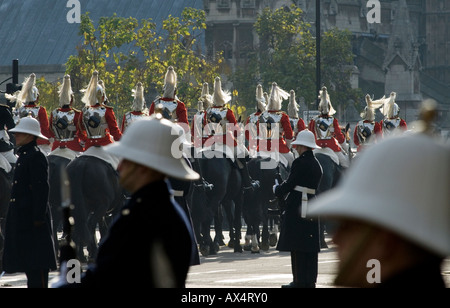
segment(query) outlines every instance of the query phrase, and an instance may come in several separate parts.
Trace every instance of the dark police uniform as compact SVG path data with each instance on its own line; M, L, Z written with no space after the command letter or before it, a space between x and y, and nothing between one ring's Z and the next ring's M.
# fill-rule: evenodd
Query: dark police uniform
M297 186L300 186L316 190L323 174L322 167L310 149L294 160L291 169L288 179L275 188L275 195L280 198L286 198L284 212L282 216L281 228L279 240L277 246L277 251L291 251L292 268L294 279L292 286L301 287L314 287L317 278L318 254L320 250L319 223L317 219L308 217L302 218L300 214L302 199L302 193L293 189ZM309 201L315 195L308 194Z
M193 254L194 235L190 231L189 222L183 210L176 202L172 202L169 190L170 185L165 181L159 181L144 186L131 196L130 200L122 209L111 226L107 237L100 245L95 265L88 269L81 279L81 284L67 284L62 287L77 287L100 288L116 287L125 284L139 285L143 289L154 287L184 287Z
M37 146L36 140L19 148L18 153L19 157L16 163L11 194L11 198L6 220L5 233L5 243L3 259L3 267L6 273L23 272L27 274L29 287L47 287L48 281L48 272L57 268L53 237L51 212L48 202L48 162L46 157ZM35 282L33 277L37 278Z

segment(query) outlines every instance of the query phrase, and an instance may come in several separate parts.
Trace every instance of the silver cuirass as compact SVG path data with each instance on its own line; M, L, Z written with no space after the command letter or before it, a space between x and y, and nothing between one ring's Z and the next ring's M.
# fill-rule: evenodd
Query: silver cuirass
M65 111L55 110L52 113L52 122L51 124L57 140L64 142L73 140L76 133L76 129L75 116L76 114L74 110Z
M165 101L160 99L155 102L155 107L159 105L161 105L162 109L161 111L163 117L174 122L177 120L177 116L176 111L178 104L176 100L170 101Z
M357 125L356 129L358 138L361 144L368 144L374 138L372 138L374 133L375 123L371 122L371 123L360 121Z
M400 119L399 118L395 118L393 119L385 119L384 118L382 130L383 128L383 133L388 134L392 133L395 130L399 127L400 123Z
M143 113L136 115L131 112L127 112L125 115L125 120L124 127L123 129L127 128L130 124L137 120L148 116L148 114L147 113Z
M227 130L227 127L226 127L229 122L227 118L228 108L223 107L225 108L209 108L207 112L207 120L209 129L214 135L221 134L225 134Z
M18 114L20 118L30 116L38 120L38 118L40 107L38 106L29 107L25 106L22 106L22 107L18 109Z
M325 118L321 117L316 117L315 122L315 127L316 135L317 139L323 140L324 139L330 139L333 137L334 131L334 124L333 126L334 119L333 117L329 117Z
M263 139L270 139L282 137L283 131L280 124L283 113L281 112L273 113L266 111L260 115L259 120L259 127L260 137Z
M86 108L86 106L83 110L83 116L82 120L86 130L88 138L95 139L102 138L106 136L106 130L108 126L106 119L106 108L104 107L94 108L90 107Z

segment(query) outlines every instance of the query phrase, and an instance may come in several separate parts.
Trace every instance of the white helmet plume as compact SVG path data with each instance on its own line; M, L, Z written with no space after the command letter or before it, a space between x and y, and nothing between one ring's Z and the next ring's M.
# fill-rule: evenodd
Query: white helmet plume
M256 90L256 94L257 108L260 112L264 112L266 110L266 106L267 102L264 96L263 89L261 84L258 84Z
M334 115L336 112L331 104L331 101L326 87L322 87L322 90L319 91L319 97L320 101L319 104L318 109L322 114L327 115Z
M399 107L398 106L395 102L396 96L396 92L391 92L390 96L387 100L386 98L384 104L380 109L384 116L388 118L392 118L398 115L399 111Z
M22 89L18 95L17 97L16 104L16 108L20 107L24 104L31 102L35 102L38 98L39 94L39 92L35 84L36 80L36 76L33 72L30 76L25 79L22 85Z
M65 105L70 105L73 95L73 91L72 91L70 75L69 76L68 74L64 76L64 79L62 84L59 89L58 94L59 92L59 106L62 107Z
M268 103L267 110L273 110L277 111L281 110L282 104L282 100L285 100L289 98L289 93L279 87L276 82L273 82L270 94L269 102Z
M372 100L372 99L368 93L365 98L367 106L365 107L363 113L362 111L360 115L363 120L372 121L376 120L375 119L375 110L379 108L384 105L385 101L385 96L384 96L380 99L376 100Z
M163 89L164 91L163 97L168 98L175 98L175 92L177 85L177 75L173 67L174 66L169 66L165 76Z
M202 88L201 96L199 102L199 111L202 110L207 110L212 104L212 97L209 93L209 84L206 82L204 82ZM201 108L200 106L201 103Z
M295 97L295 92L294 90L290 90L290 94L288 106L287 108L288 112L288 116L291 118L298 118L299 105L297 103Z
M223 91L222 88L220 76L215 78L214 87L213 102L214 106L223 106L231 100L231 95L229 91Z
M98 103L102 104L104 95L104 89L99 84L98 75L98 71L94 71L90 80L89 84L86 89L81 90L82 93L84 93L82 100L82 101L87 107L91 106L95 106Z
M138 82L136 88L132 90L132 95L134 98L134 100L132 106L133 111L143 111L145 107L144 88L141 82Z

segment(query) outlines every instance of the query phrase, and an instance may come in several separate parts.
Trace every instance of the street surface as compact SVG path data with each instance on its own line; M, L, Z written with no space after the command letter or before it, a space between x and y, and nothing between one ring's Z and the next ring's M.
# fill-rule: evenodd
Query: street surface
M253 255L249 250L242 253L234 253L232 248L225 246L221 246L217 255L213 255L206 257L200 256L201 265L192 266L187 279L186 288L281 288L281 285L290 283L292 279L290 258L290 254L286 252L279 252L272 247L267 251L262 251ZM335 246L331 243L331 239L326 236L326 241L329 247L321 250L319 254L318 275L316 288L336 288L333 283L338 267L338 260ZM0 288L26 288L26 276L22 273L5 274L0 279ZM448 258L444 261L442 270L443 276L448 287L450 288L450 259ZM56 271L50 273L49 281L57 277L59 273ZM224 232L225 239L225 243L228 243L228 232ZM244 240L241 240L241 244L244 245ZM214 231L210 232L214 237ZM244 238L244 232L242 238Z

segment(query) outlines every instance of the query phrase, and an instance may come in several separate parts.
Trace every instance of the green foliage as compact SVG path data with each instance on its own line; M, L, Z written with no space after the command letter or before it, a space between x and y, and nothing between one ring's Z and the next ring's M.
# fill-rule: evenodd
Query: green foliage
M146 100L149 105L157 93L162 91L165 74L169 66L173 66L178 76L178 86L177 95L189 107L196 108L203 82L208 80L212 80L218 75L219 65L223 60L222 56L218 54L215 62L206 61L201 55L195 44L201 31L206 28L205 18L205 11L192 8L184 8L181 17L169 16L162 24L163 33L159 36L155 31L156 25L150 18L139 21L131 17L125 18L114 15L110 17L102 17L96 27L89 17L89 13L82 15L79 33L84 39L83 44L77 48L77 54L70 57L66 64L66 73L70 74L73 86L77 95L77 103L82 99L78 90L86 87L94 70L98 70L100 79L104 81L108 98L115 111L118 118L131 108L132 96L131 91L139 81L143 83L147 94Z
M301 9L293 5L289 8L284 7L273 11L269 8L265 8L257 19L254 28L260 39L260 46L251 54L249 63L236 71L232 78L241 96L246 103L247 108L252 113L256 106L255 93L257 83L261 83L264 90L270 94L271 82L277 82L280 87L287 91L294 89L297 98L304 97L310 109L315 109L317 96L316 89L316 42L311 33L311 25L303 21L303 13ZM357 102L360 91L351 89L349 81L350 70L353 65L353 57L350 32L333 29L322 34L321 49L321 77L323 85L328 87L333 106L337 109L339 105L345 106L350 98ZM287 108L287 103L283 103L283 109Z

